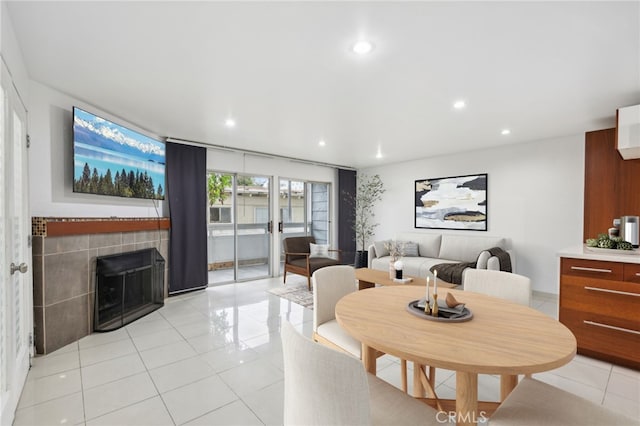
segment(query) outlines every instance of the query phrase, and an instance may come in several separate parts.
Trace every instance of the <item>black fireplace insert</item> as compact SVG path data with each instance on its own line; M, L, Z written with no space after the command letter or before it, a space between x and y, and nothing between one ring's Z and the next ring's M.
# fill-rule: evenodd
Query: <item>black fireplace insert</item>
M151 248L127 253L98 257L96 267L96 282L94 320L94 331L112 331L156 310L164 305L164 275L165 261L156 248Z

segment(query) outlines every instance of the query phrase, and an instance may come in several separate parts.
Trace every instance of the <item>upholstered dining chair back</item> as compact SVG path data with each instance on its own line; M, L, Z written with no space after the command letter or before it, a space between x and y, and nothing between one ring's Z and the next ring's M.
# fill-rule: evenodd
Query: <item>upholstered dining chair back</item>
M357 358L361 358L361 344L340 327L335 318L335 307L338 301L346 295L357 290L354 267L347 265L335 265L316 270L312 276L314 290L313 295L313 324L314 340L330 346L336 346L340 349L349 353Z
M617 411L611 409L535 379L524 378L516 387L490 418L490 426L561 426L570 425L593 426L640 426L640 420L636 418L630 418Z
M518 274L501 271L468 268L464 273L463 278L463 286L465 291L470 291L480 293L507 300L524 305L529 306L531 301L531 283L529 278Z
M284 366L284 425L322 425L427 426L442 426L450 423L447 414L440 415L428 405L408 395L381 379L365 372L362 362L355 358L312 341L298 333L289 322L283 321L281 331Z
M360 361L307 339L296 331L290 323L286 321L282 323L281 337L283 349L284 371L284 425L371 425L369 392L367 375Z
M312 278L314 289L313 299L314 305L313 315L314 319L313 326L315 332L319 325L335 319L335 305L341 298L348 294L357 290L354 267L347 265L337 265L323 268L314 272Z

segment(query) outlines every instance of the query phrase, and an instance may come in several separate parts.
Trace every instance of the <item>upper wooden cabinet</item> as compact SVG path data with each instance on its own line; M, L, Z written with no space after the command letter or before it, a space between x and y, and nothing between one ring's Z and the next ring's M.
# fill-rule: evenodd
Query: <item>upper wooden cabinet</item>
M605 233L613 224L613 219L626 215L640 215L640 159L623 160L616 148L615 128L586 133L585 148L585 183L584 206L584 230L583 239L594 238L600 233Z

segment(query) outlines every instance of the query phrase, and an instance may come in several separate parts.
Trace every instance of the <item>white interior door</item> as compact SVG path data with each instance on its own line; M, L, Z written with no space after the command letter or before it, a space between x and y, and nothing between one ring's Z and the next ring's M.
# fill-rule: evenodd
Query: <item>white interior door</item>
M30 248L28 243L30 231L28 207L26 112L20 99L3 64L0 97L0 137L1 141L0 154L0 266L0 425L12 424L16 406L25 382L32 354L33 303Z

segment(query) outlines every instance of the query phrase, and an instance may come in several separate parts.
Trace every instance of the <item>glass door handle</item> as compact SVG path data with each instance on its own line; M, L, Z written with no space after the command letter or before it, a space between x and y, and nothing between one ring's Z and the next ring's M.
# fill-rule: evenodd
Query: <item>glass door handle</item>
M267 231L270 235L273 231L273 221L269 221L267 224Z
M282 233L283 231L283 223L281 220L278 225L278 229L279 233Z

